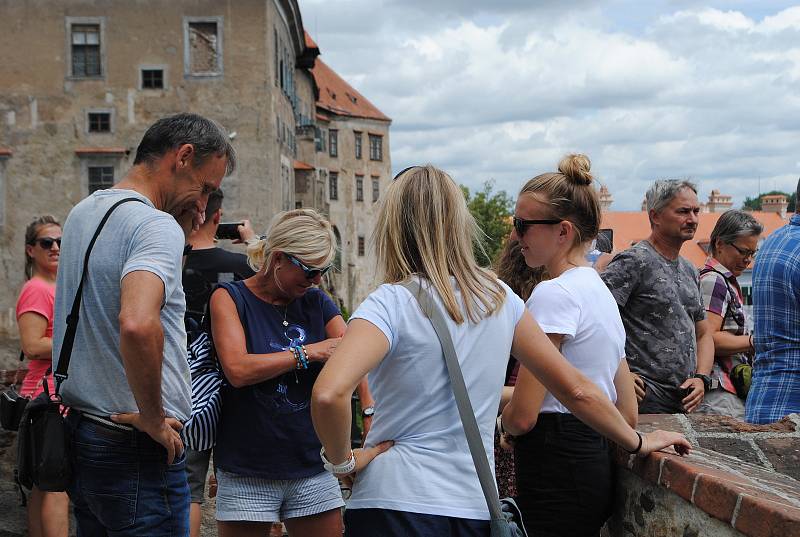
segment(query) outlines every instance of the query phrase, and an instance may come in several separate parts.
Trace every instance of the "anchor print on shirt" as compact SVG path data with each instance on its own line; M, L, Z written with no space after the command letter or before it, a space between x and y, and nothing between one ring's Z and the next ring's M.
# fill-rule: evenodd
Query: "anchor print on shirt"
M308 408L310 403L310 397L309 388L304 384L300 384L297 380L297 372L280 375L277 380L277 386L272 390L259 390L259 397L268 400L276 414L292 414ZM301 327L295 324L289 324L285 329L283 334L287 342L282 344L269 340L269 347L277 351L286 351L295 346L303 345L307 338L306 331Z

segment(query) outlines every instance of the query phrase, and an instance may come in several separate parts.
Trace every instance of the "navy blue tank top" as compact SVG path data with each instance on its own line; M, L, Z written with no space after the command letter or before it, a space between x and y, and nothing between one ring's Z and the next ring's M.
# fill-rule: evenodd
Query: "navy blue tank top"
M293 371L257 384L240 388L224 385L222 389L222 406L214 455L216 466L228 472L267 479L295 479L313 476L324 471L319 454L321 445L313 428L310 411L310 399L313 385L323 365L315 361L305 370ZM285 308L274 306L260 299L247 288L243 280L219 284L232 296L243 316L241 320L246 337L247 351L252 354L266 354L279 352L294 344L309 344L327 339L325 325L341 312L327 294L318 288L310 288L305 295L291 302L286 309L287 328L283 326ZM224 336L214 333L215 339Z

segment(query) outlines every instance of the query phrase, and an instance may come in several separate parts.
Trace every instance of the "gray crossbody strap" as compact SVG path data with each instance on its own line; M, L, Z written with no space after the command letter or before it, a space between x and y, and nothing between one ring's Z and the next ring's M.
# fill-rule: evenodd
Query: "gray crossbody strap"
M429 291L425 289L415 280L407 280L401 283L417 300L423 312L429 319L440 341L457 406L470 451L487 504L492 519L503 519L496 483L492 474L473 408L470 401L454 345L441 308L437 305Z

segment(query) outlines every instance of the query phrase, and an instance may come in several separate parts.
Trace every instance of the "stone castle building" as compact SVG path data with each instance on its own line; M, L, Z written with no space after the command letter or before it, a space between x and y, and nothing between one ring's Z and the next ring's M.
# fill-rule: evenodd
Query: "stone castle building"
M340 271L327 280L342 305L352 310L372 287L373 264L366 242L374 221L374 201L390 182L389 119L317 58L321 51L305 33L297 0L192 0L117 2L110 0L17 1L0 0L0 153L0 334L16 334L13 307L23 280L24 229L34 216L51 213L63 222L72 207L92 191L113 185L132 164L137 144L148 126L162 116L185 111L207 115L229 129L241 166L223 182L226 221L250 218L257 231L263 231L276 212L301 206L317 208L329 215L341 242Z

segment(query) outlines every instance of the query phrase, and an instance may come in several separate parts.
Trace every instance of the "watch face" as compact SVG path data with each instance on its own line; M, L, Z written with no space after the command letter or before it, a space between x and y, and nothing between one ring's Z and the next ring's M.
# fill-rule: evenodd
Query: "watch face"
M369 417L373 416L375 411L373 407L367 407L362 410L362 415L365 417Z

